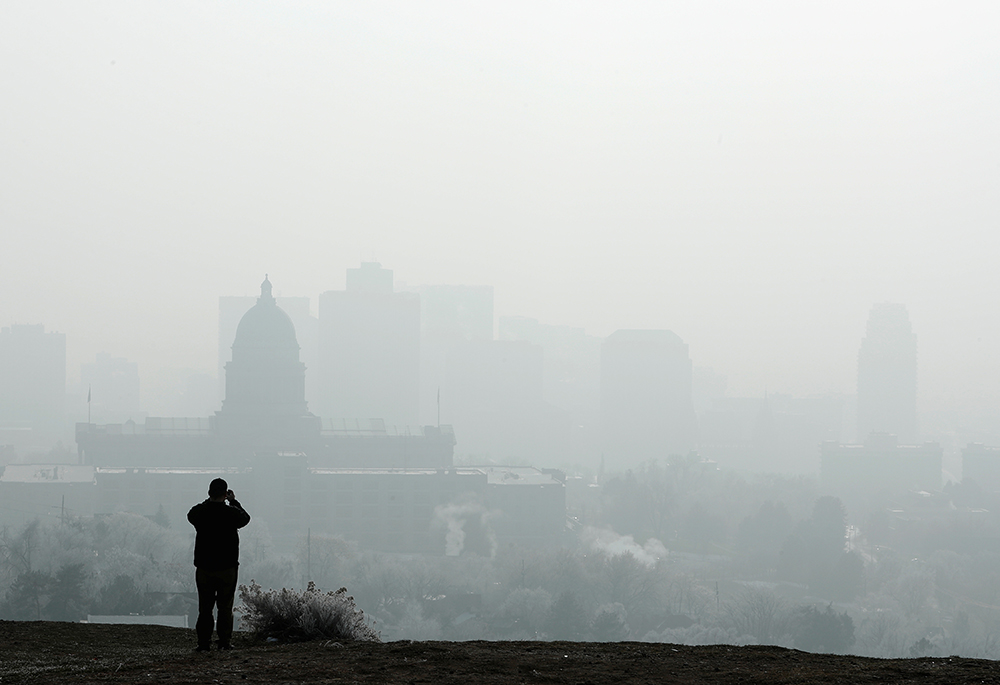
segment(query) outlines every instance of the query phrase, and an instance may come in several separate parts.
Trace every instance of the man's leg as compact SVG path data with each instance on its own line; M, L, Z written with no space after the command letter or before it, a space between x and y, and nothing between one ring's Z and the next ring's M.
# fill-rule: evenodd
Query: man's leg
M210 648L212 631L214 627L213 610L216 603L217 591L217 583L212 573L199 568L196 572L196 582L199 598L199 611L196 627L199 650L206 650Z
M232 568L217 572L219 581L217 600L218 613L217 628L219 647L228 650L231 646L231 640L233 629L233 611L234 597L237 584L238 568Z

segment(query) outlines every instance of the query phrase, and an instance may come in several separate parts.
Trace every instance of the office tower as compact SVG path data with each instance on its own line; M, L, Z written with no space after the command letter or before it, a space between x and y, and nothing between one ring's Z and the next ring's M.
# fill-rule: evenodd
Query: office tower
M536 319L518 316L505 316L499 318L499 339L508 341L521 340L541 346L544 351L544 396L546 401L562 409L579 412L596 412L599 405L601 339L586 334L584 329L566 326L543 324Z
M543 401L543 349L526 341L502 341L476 340L456 345L448 354L446 374L441 387L442 401L441 421L454 427L458 452L467 458L482 462L515 463L525 460L545 460L548 464L565 458L569 447L569 419L565 412L557 410Z
M861 344L858 357L858 442L865 442L871 432L887 433L896 435L900 444L913 444L917 439L916 391L917 377L916 337L912 329L906 308L902 304L880 303L872 308L867 325L866 335Z
M539 441L552 453L546 464L565 455L568 463L596 465L600 463L601 450L600 397L600 360L602 339L585 333L584 329L561 325L544 324L533 318L517 316L503 316L499 318L498 335L501 341L526 341L540 346L543 351L543 393L546 406L541 411L549 417L545 422L544 434Z
M686 344L674 333L664 330L618 330L603 342L601 353L601 409L603 433L603 450L609 469L630 467L652 458L664 460L675 454L685 455L693 448L696 435L696 423L692 398L692 365Z
M421 423L434 425L437 420L437 407L438 391L446 381L448 358L450 352L462 344L474 341L492 341L494 328L493 286L443 285L417 286L414 290L420 295L421 307L420 414ZM447 405L450 400L446 397L443 401Z
M14 325L0 329L0 422L10 425L16 424L31 430L53 433L63 428L66 387L66 339L64 333L46 332L42 324L34 325Z
M386 425L400 430L409 425L417 426L419 419L420 347L420 296L413 293L394 291L393 272L374 262L365 262L357 269L347 269L346 290L321 293L319 303L319 379L317 411L321 416L338 419L383 419Z

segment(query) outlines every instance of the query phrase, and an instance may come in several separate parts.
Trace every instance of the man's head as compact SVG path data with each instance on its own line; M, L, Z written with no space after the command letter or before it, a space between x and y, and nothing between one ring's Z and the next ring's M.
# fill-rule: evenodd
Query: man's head
M224 499L228 491L228 484L223 478L215 478L210 484L208 492L210 498L215 499Z

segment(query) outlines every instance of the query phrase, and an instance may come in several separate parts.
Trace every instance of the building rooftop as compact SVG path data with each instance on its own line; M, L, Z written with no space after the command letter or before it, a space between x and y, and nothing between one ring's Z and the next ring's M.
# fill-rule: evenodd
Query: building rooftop
M482 466L477 468L485 472L488 478L488 485L563 485L560 481L551 474L532 467L492 466Z
M429 437L435 435L449 435L454 433L452 425L430 426L395 426L387 427L383 419L341 419L323 418L321 426L321 434L325 436L369 436L373 437L402 436Z
M355 468L347 467L343 468L331 467L312 467L307 470L314 475L442 475L446 474L466 476L484 475L484 470L476 467L421 468Z
M113 474L142 473L156 475L218 475L242 473L246 472L250 469L234 467L89 467L94 469L97 474Z
M3 470L0 482L9 483L93 483L95 479L95 467L84 465L50 464L9 464Z

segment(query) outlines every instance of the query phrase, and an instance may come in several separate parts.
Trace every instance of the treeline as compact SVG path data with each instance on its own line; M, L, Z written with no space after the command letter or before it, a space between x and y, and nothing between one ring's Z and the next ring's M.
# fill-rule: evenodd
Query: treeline
M89 614L115 615L130 614L187 614L187 599L175 593L187 592L190 584L191 544L188 537L169 530L162 519L158 522L135 514L118 513L110 516L91 519L70 518L62 521L32 521L18 529L0 529L0 583L7 588L0 601L0 618L15 620L82 620Z

